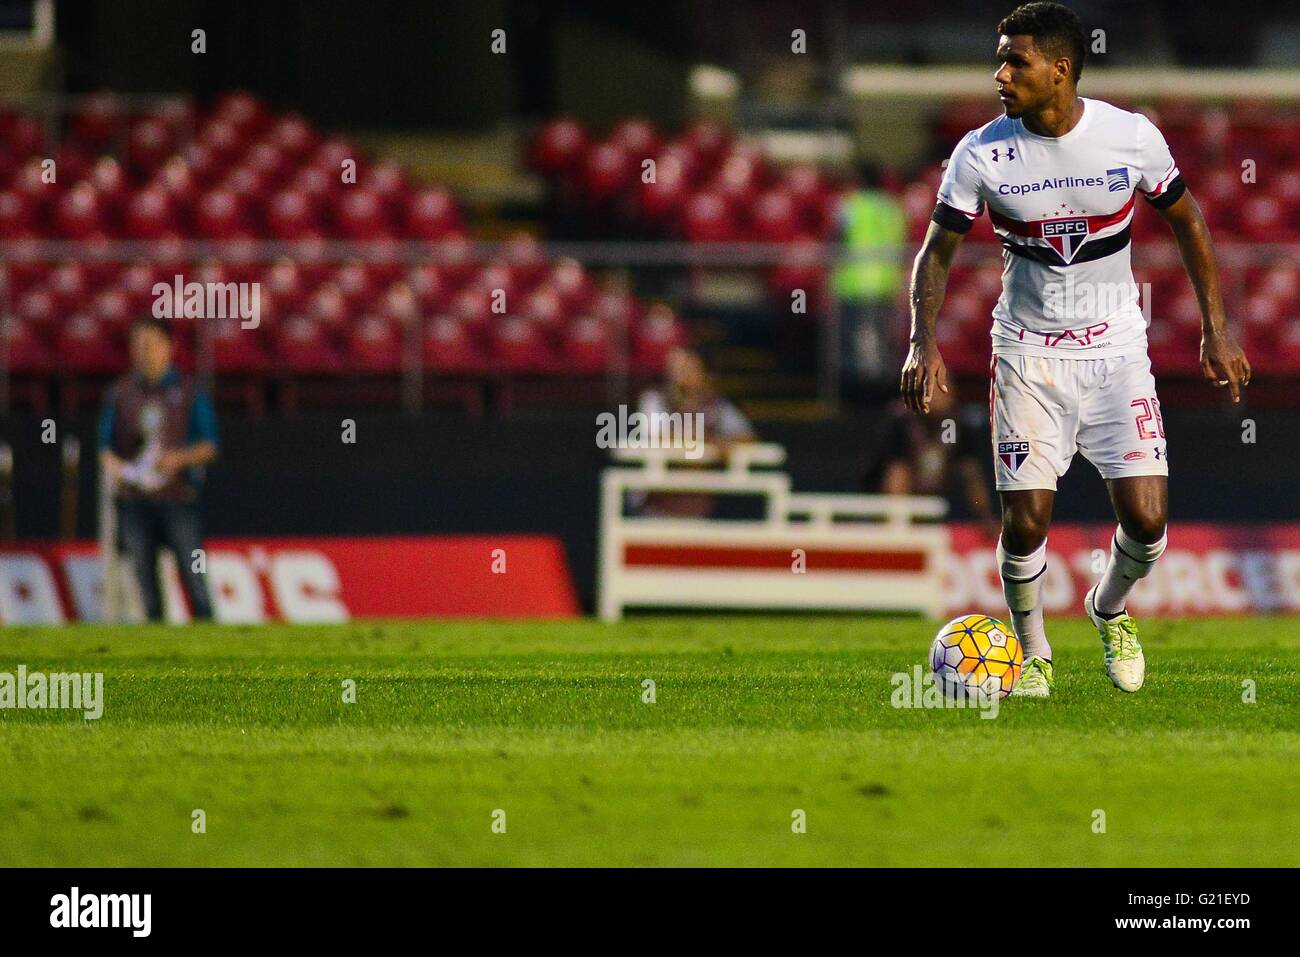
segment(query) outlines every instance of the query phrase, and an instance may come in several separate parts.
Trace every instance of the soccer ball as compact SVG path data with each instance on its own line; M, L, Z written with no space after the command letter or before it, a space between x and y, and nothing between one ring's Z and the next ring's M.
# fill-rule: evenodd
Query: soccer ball
M1022 648L1012 629L996 619L980 614L969 614L953 619L940 629L931 647L930 662L938 684L949 695L965 694L974 697L1001 698L1009 694L1020 677L1023 664Z

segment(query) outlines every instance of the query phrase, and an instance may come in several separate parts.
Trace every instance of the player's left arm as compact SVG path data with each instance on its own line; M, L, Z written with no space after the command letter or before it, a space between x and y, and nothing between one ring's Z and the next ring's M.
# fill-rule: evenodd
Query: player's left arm
M1202 318L1202 332L1200 358L1203 375L1217 387L1228 386L1233 402L1239 402L1241 390L1250 383L1251 369L1248 360L1228 328L1222 298L1217 264L1210 233L1198 203L1189 191L1184 190L1174 203L1165 206L1157 205L1158 212L1170 226L1176 239L1182 260L1196 293Z

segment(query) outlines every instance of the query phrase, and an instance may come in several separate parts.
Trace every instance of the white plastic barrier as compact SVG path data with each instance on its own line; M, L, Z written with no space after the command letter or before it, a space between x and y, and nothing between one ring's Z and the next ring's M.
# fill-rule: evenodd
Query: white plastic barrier
M603 620L617 620L628 607L912 611L938 617L943 612L942 570L950 546L947 528L932 521L947 514L947 502L936 497L792 493L789 474L765 468L785 463L785 449L777 444L736 445L721 468L686 467L680 451L657 449L615 450L616 465L604 470L601 490L598 612ZM764 504L763 518L746 520L625 515L625 498L631 492L665 492L760 496Z

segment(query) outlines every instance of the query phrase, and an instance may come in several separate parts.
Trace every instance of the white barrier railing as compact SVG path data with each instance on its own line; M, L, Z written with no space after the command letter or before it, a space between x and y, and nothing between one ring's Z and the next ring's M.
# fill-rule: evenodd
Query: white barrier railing
M601 619L616 620L628 607L913 611L935 616L942 614L942 567L949 548L949 534L943 525L920 523L944 517L948 504L936 497L793 493L787 472L764 469L785 463L785 448L770 444L735 445L724 460L716 452L691 464L717 467L687 467L680 450L618 449L613 456L618 464L605 469L601 482L598 611ZM624 513L628 493L694 493L757 496L763 500L763 516L753 519L686 518Z

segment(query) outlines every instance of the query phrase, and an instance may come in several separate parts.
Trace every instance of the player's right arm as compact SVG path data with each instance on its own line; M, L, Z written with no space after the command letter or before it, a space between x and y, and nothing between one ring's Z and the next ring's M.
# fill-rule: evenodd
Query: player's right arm
M972 131L959 142L949 159L938 191L937 202L927 233L913 266L909 296L911 316L910 350L902 372L901 391L904 402L913 412L927 412L935 386L948 392L946 367L939 352L935 331L938 314L944 298L949 271L960 242L984 208L983 186L974 151L978 132Z
M901 395L907 407L915 412L927 412L935 386L948 392L946 368L937 344L936 333L937 317L944 298L949 271L964 234L946 228L936 222L931 222L922 246L914 262L909 295L911 317L910 346L901 379Z

